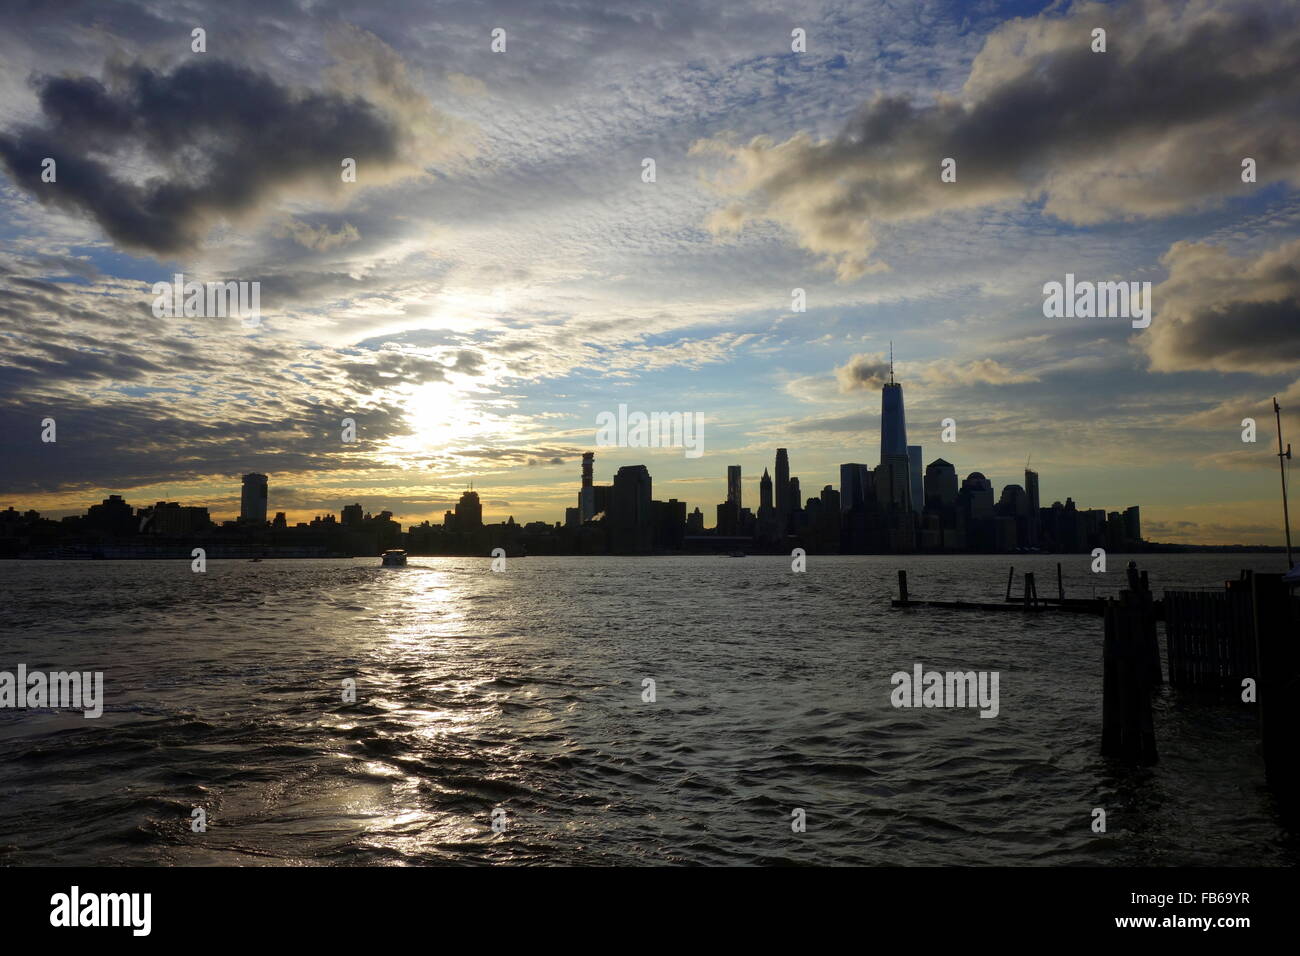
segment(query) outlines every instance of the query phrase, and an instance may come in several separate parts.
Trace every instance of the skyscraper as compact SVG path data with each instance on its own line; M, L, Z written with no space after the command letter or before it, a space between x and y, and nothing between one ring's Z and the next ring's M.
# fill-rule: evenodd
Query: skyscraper
M1041 523L1038 473L1026 467L1025 472L1025 489L1028 501L1027 543L1028 547L1039 547L1041 537Z
M927 467L924 479L924 502L926 507L942 508L954 505L958 494L958 480L955 467L943 459L937 459Z
M738 512L742 505L741 465L729 465L727 471L727 502L735 506Z
M788 523L785 518L793 508L790 504L790 457L785 449L776 449L776 514L780 516L783 532Z
M268 479L265 474L251 473L243 476L242 480L240 521L246 523L264 525L267 519Z
M773 510L773 487L772 480L766 467L760 480L760 505L759 514L763 515Z
M1124 531L1129 543L1134 544L1142 541L1140 511L1139 506L1130 506L1123 513Z
M880 450L882 463L888 455L901 455L906 457L908 453L904 406L901 384L894 381L892 352L891 345L890 380L882 386L882 413Z
M645 465L620 466L614 477L608 516L611 550L615 553L643 553L651 550L653 543L653 518L651 477Z
M840 505L842 511L848 511L866 506L867 490L870 483L868 466L860 463L846 463L840 465Z
M923 492L922 447L917 445L909 445L907 448L911 505L913 511L920 512L923 508L924 501Z
M471 490L465 490L455 508L456 520L456 527L458 531L473 531L483 528L482 507L478 494Z

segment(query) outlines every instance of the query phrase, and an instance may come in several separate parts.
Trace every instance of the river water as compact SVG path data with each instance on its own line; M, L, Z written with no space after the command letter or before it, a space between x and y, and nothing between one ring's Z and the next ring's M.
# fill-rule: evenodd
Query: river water
M0 864L376 865L458 863L602 864L1131 865L1293 865L1300 857L1264 786L1254 713L1245 705L1191 703L1165 688L1153 703L1161 763L1147 770L1122 768L1099 757L1102 621L1092 617L890 609L897 567L909 568L911 596L1000 600L1010 563L1037 572L1040 593L1055 591L1055 557L809 557L806 573L792 573L788 557L514 558L497 574L486 558L412 558L407 569L380 569L377 559L211 561L205 574L173 561L0 561L0 669L103 671L105 712L0 710ZM891 674L924 669L999 672L999 715L983 720L974 708L893 708ZM1218 585L1244 567L1281 571L1281 556L1139 556L1155 588ZM1063 557L1068 594L1111 593L1122 585L1125 556L1110 556L1110 574L1094 575L1085 555ZM1107 810L1107 833L1092 832L1093 808ZM207 832L193 832L193 809L206 812ZM803 810L806 832L791 829L793 811Z

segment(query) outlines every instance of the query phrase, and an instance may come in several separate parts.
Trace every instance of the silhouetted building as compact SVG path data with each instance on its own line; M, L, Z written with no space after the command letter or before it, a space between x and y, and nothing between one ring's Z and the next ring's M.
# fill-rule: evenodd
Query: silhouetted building
M778 448L776 453L775 470L775 506L780 532L783 533L789 525L789 516L793 509L796 498L792 500L790 489L790 469L787 448Z
M918 512L922 511L924 500L922 453L922 446L910 445L907 448L910 498L912 510Z
M856 463L840 464L840 503L842 512L865 507L868 499L869 489L871 485L870 470L867 465Z
M134 533L137 529L132 507L119 495L114 494L103 500L100 504L91 506L87 511L85 521L86 527L112 535L125 535Z
M1027 498L1028 515L1026 545L1030 547L1041 547L1041 522L1039 488L1039 476L1037 472L1025 467L1025 490Z
M671 498L668 502L652 501L654 532L653 546L655 550L680 550L683 544L686 527L686 502Z
M694 536L702 535L705 529L704 524L704 515L697 506L687 517L686 526L686 534Z
M924 507L938 509L956 505L958 493L958 479L955 467L944 459L937 459L926 468L924 478Z
M610 550L616 553L647 553L653 548L653 524L651 478L645 465L621 466L616 473L612 487L610 506L606 518L610 536Z
M478 494L471 490L465 490L455 508L455 526L457 531L466 532L477 531L483 527L482 512L482 506Z
M730 465L727 469L727 501L734 504L738 512L742 505L742 482L740 465Z
M243 475L242 484L240 522L260 526L265 525L267 518L268 488L268 479L266 475L254 473Z
M884 509L910 513L912 509L910 499L911 493L908 456L904 454L892 454L883 456L881 464L875 469L874 483L878 505Z
M345 527L352 528L358 527L362 524L363 518L363 511L362 506L358 503L344 506L341 512L341 522Z
M1142 542L1140 515L1139 506L1129 506L1123 514L1125 534L1131 545L1136 545Z
M980 472L971 472L963 482L960 495L964 500L967 517L975 519L993 518L994 508L993 484Z
M773 483L766 467L760 480L760 502L759 515L761 516L766 512L771 512L774 508L773 495Z
M582 483L579 495L579 510L581 523L586 523L607 512L610 506L611 487L595 485L593 477L594 452L585 452L582 458Z
M898 455L906 459L908 454L904 404L901 384L894 381L892 354L891 348L890 380L882 386L882 409L880 450L882 464L888 456Z

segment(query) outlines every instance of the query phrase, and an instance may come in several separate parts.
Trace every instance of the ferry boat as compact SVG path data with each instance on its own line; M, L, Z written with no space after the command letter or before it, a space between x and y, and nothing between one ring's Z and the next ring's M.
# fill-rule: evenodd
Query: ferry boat
M387 550L381 556L381 565L387 567L404 567L407 563L407 556L405 550Z

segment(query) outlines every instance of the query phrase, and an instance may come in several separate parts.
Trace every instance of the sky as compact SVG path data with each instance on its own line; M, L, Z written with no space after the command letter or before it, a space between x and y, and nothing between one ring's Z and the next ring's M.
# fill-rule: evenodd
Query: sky
M596 481L608 484L619 465L647 464L656 499L680 498L712 520L730 464L742 465L745 506L757 506L759 476L785 446L805 498L838 481L839 463L879 461L880 390L892 345L913 444L1001 487L1037 470L1043 499L1111 510L1140 505L1147 539L1185 543L1283 543L1273 395L1291 436L1300 424L1300 6L1272 2L904 3L284 2L5 3L0 20L0 505L69 515L115 492L137 506L170 499L235 517L243 472L269 475L269 508L300 522L355 501L407 523L437 521L472 482L488 520L559 521L576 502L582 452L596 450ZM1077 280L1151 283L1152 323L1044 315L1044 284ZM180 272L187 280L260 282L261 319L155 315L153 286ZM702 415L704 449L597 447L596 417L619 408ZM57 442L41 441L43 419L55 419ZM1242 441L1246 417L1257 420L1257 442ZM941 442L942 420L951 418L957 441Z

